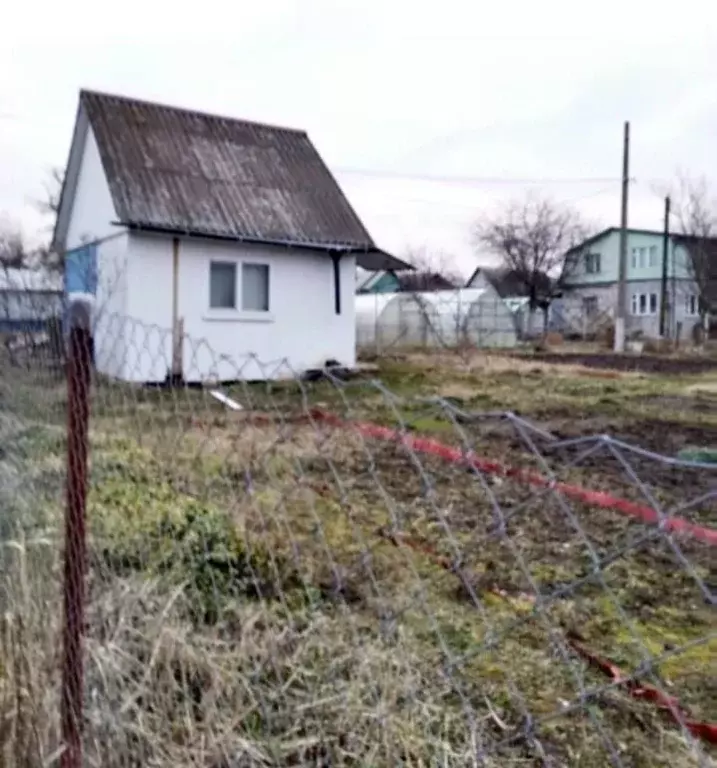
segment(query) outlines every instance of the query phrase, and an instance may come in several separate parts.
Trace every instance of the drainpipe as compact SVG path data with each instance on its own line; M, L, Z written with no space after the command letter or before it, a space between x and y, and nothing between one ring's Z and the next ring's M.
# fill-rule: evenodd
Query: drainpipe
M172 352L171 379L171 383L179 383L182 379L182 333L180 328L179 309L179 237L174 237L172 241Z
M333 263L334 287L335 314L340 315L341 313L341 294L340 271L340 253L332 253L331 255Z

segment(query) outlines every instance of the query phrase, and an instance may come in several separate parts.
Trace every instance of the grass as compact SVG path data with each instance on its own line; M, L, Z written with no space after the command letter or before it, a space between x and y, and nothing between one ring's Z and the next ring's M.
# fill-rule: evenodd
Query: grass
M535 456L509 422L462 423L458 431L449 411L427 400L440 395L466 411L511 410L549 424L554 431L579 434L601 426L662 441L668 423L669 450L698 436L711 439L712 419L681 405L699 397L683 393L706 377L607 377L496 357L459 365L420 357L384 364L380 380L398 399L367 383L237 387L233 394L256 413L278 416L257 420L227 412L200 391L147 392L106 384L95 391L89 507L91 546L86 670L86 748L88 765L708 766L715 755L687 740L669 718L608 681L569 650L567 632L578 632L595 652L610 657L628 673L651 660L642 678L676 695L698 718L717 719L715 611L706 602L700 584L715 587L714 552L697 542L677 540L680 553L692 565L689 571L660 534L639 543L647 530L617 513L572 503L569 514L551 494L490 477L485 486L464 470L393 444L291 419L309 404L396 424L459 444L462 438L481 454L519 465L535 465ZM37 388L28 380L6 408L23 419L23 439L2 462L27 480L5 516L3 631L0 643L0 762L5 765L51 764L58 743L59 558L64 477L62 430L41 413L62 404L61 389ZM559 456L549 461L567 479L637 497L641 494L608 459ZM639 466L653 492L669 504L697 494L679 475ZM689 513L715 525L715 511L709 504ZM440 567L440 556L454 562L456 573ZM652 398L690 397L653 406Z

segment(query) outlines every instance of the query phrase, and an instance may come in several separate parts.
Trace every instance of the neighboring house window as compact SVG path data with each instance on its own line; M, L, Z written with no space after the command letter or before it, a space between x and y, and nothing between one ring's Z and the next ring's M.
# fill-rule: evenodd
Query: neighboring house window
M646 315L653 315L657 314L658 298L656 293L650 293L648 294L643 293L639 294L633 294L631 298L631 314L635 316Z
M598 253L587 253L585 256L585 272L588 274L598 274L601 270L601 255Z
M598 300L597 296L586 296L583 300L583 305L585 314L589 317L593 317L598 314Z
M690 294L685 296L685 316L697 316L699 313L699 301L698 296L694 294Z
M631 267L639 269L644 268L647 264L649 258L651 263L651 256L648 256L648 248L644 247L635 247L631 249Z
M236 296L236 264L224 262L210 262L210 309L237 309Z
M649 266L654 267L658 265L658 251L657 246L649 246Z
M258 264L244 263L242 266L242 310L247 311L260 311L264 312L269 311L269 266L265 264Z

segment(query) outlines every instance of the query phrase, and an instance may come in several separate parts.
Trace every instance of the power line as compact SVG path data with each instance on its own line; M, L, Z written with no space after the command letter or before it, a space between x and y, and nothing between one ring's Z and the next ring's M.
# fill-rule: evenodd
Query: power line
M526 178L512 177L491 177L448 175L438 175L374 169L366 169L346 167L338 167L334 169L336 173L340 174L362 176L369 178L376 178L451 184L478 185L501 184L516 184L520 185L541 184L574 184L578 183L595 184L618 183L622 180L617 177L577 177L573 178L545 177Z

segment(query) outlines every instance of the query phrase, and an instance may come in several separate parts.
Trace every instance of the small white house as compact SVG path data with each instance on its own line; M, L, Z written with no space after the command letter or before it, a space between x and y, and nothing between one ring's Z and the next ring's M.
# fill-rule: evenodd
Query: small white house
M101 373L129 381L262 379L289 376L334 360L349 367L355 363L354 289L357 265L370 270L407 268L405 264L378 249L304 131L205 114L113 95L81 91L54 238L54 248L65 255L67 293L95 295L95 362Z

